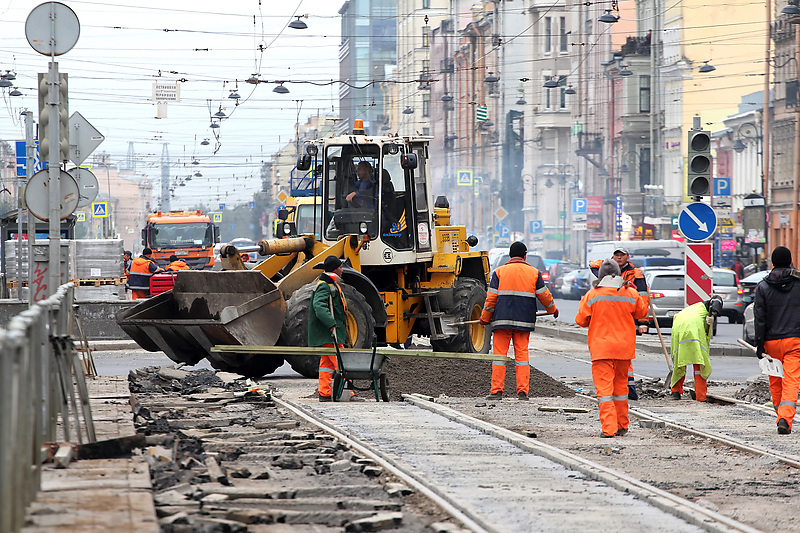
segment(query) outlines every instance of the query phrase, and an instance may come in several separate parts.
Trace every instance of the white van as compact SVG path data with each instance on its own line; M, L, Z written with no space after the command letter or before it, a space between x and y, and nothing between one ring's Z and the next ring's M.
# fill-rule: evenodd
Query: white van
M585 264L600 259L604 259L612 257L614 249L620 246L626 248L629 252L631 259L647 257L667 257L682 260L683 262L685 251L684 243L673 240L648 240L640 241L605 241L587 242L585 246Z

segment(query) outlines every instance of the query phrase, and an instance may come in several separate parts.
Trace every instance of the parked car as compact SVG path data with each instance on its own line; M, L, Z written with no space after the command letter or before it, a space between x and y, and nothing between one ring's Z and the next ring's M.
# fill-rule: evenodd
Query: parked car
M539 272L548 289L552 289L550 279L550 275L541 256L530 253L529 252L526 257L526 262L536 268ZM510 258L507 250L503 254L498 256L492 266L492 271L508 262Z
M770 271L760 271L745 277L740 280L740 284L742 288L742 302L745 307L749 304L753 302L755 289L759 282L763 280L768 275Z
M743 322L743 312L744 308L743 299L743 290L739 282L738 275L731 270L718 268L713 268L713 293L722 297L723 303L722 315L728 318L729 323L735 324Z
M636 268L655 268L671 266L684 266L684 259L673 257L658 257L655 256L651 257L634 257L629 260Z
M751 303L747 305L743 314L743 324L742 339L751 345L755 346L754 319L754 313L753 304Z
M591 283L596 277L592 274L591 269L585 268L581 268L567 273L563 276L559 293L563 299L581 299L591 287Z
M550 280L552 286L551 291L554 296L563 297L565 296L561 293L561 288L563 284L563 279L566 274L580 269L580 265L572 263L562 262L558 262L549 267Z
M674 315L681 311L685 306L685 282L683 270L649 270L644 274L649 290L650 301L653 307L653 312L661 327L671 327ZM649 325L654 328L655 322L651 320Z

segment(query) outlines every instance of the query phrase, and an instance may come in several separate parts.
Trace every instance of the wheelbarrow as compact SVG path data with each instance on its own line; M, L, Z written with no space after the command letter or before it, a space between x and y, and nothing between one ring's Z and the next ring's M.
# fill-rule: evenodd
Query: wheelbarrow
M340 349L338 343L334 342L337 358L338 370L334 371L332 386L332 401L339 401L346 385L350 390L369 391L374 391L376 401L390 401L389 394L389 381L387 376L382 370L383 365L388 358L382 353L377 353L377 342L373 336L372 351ZM354 384L353 380L365 380L370 381L368 385L360 387Z

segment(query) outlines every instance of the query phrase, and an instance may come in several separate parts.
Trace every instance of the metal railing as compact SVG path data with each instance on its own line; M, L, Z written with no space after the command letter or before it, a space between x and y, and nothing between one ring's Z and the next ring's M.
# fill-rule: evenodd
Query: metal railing
M35 304L29 309L12 318L5 329L0 328L0 533L14 533L22 528L27 507L35 498L41 482L42 444L61 441L82 443L96 440L82 364L72 341L72 328L75 323L74 306L74 287L72 283L60 286L55 295Z

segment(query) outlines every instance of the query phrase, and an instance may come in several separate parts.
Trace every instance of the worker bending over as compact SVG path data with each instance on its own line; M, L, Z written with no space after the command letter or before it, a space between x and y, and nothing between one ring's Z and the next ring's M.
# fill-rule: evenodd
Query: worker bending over
M707 380L712 371L709 355L710 340L712 335L714 320L722 311L722 299L717 295L708 300L691 305L681 311L674 317L671 332L671 351L673 367L671 382L671 397L677 400L681 399L686 372L686 367L692 364L694 371L694 390L693 399L705 403L707 396Z
M636 289L630 287L621 275L618 263L606 258L598 269L599 276L595 287L589 290L581 299L575 321L580 327L588 327L588 342L592 364L592 375L597 397L603 437L623 436L628 430L628 372L635 355L635 344L636 340L635 321L647 316L648 308Z
M170 262L166 268L166 271L190 270L190 268L183 260L179 260L175 254L172 254L169 258Z
M483 310L480 319L480 324L492 326L493 342L493 353L499 355L507 355L510 343L514 345L516 376L516 389L519 400L528 400L530 373L528 346L530 332L534 331L537 311L537 299L544 307L548 314L558 317L558 312L550 292L546 287L537 269L525 261L527 249L524 243L518 241L511 244L509 251L510 260L504 265L499 267L493 272ZM490 393L489 400L500 400L504 389L506 373L506 361L493 361Z

